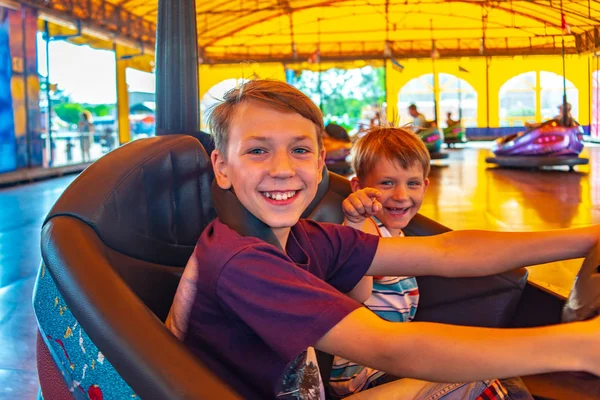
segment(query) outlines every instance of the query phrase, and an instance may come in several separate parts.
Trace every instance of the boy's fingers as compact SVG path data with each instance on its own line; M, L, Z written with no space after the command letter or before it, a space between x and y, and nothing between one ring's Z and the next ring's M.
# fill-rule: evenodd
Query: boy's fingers
M365 210L363 203L358 197L359 196L349 196L347 200L349 200L352 205L358 213L359 214L364 214Z
M373 213L376 213L382 210L382 205L379 201L375 200L373 202L372 209Z
M345 199L342 204L342 208L344 213L348 216L357 216L359 215L355 208L354 207L348 199Z
M365 211L366 212L370 213L373 202L373 201L366 193L362 192L355 192L356 196L362 204Z
M361 213L360 213L349 199L345 199L343 203L343 210L346 216L352 218L361 218Z
M370 198L377 198L381 196L382 194L378 189L372 188L367 188L363 189L363 193L364 193Z

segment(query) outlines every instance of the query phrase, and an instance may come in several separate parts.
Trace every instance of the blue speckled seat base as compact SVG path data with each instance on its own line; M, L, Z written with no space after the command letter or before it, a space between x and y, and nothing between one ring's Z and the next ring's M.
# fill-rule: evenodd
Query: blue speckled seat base
M79 324L68 308L58 290L54 281L43 264L38 274L34 290L33 305L41 335L65 381L75 399L108 400L139 399L132 389L120 376L109 362L94 344Z

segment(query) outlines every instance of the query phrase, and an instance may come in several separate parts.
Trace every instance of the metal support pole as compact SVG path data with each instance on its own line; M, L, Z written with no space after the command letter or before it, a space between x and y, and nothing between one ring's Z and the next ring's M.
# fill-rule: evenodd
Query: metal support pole
M569 113L567 100L566 69L565 45L564 40L564 35L562 41L562 52L563 74L563 105L562 120L563 126L567 126L569 121Z
M486 69L486 134L489 135L490 123L490 107L489 94L490 90L489 79L489 57L487 56L485 57Z
M199 107L198 54L195 0L159 0L158 8L156 48L156 125L157 135L174 134L192 134L199 131Z
M594 79L594 72L592 72L592 90L595 90L595 114L593 109L591 115L590 132L590 136L600 138L600 74L600 58L598 55L594 55L595 60L596 64L595 77ZM595 128L594 132L592 132L592 126L596 127ZM595 82L595 88L594 85L594 80Z
M438 78L436 72L435 66L436 50L435 41L433 31L433 23L431 18L430 23L430 28L432 44L431 57L432 63L433 85L434 120L437 126L439 126L438 121L438 109L437 100L439 87L438 82Z
M569 113L567 99L566 76L566 66L565 45L564 34L565 34L564 30L565 26L563 26L562 39L562 56L563 78L563 92L562 115L562 122L563 126L567 126L569 122ZM563 0L560 1L561 17L561 25L565 23L565 18L563 6Z
M44 23L45 44L46 56L46 85L47 107L48 124L47 129L49 141L49 160L48 165L51 166L53 165L53 157L54 155L52 150L54 147L52 131L52 107L50 93L50 62L49 45L50 41L49 24L47 20Z
M319 17L317 21L318 25L317 30L318 30L317 34L318 38L317 41L318 45L317 50L318 74L318 87L319 103L319 107L322 113L324 109L322 87L321 55L320 50L320 34L321 20Z
M129 93L126 78L127 56L123 56L123 47L113 42L113 49L115 56L116 91L117 95L117 125L118 133L116 138L121 145L131 141L131 132L129 118L130 109L129 104ZM109 139L109 149L112 149L112 134Z
M462 107L462 90L461 79L462 78L458 77L458 93L459 109L458 111L459 123L462 123L462 114L463 116Z
M23 71L24 93L25 115L25 137L27 149L27 167L32 168L32 139L31 124L30 120L31 116L30 110L28 84L28 75L27 44L26 15L26 7L22 6L21 9L21 28L22 40L23 62Z

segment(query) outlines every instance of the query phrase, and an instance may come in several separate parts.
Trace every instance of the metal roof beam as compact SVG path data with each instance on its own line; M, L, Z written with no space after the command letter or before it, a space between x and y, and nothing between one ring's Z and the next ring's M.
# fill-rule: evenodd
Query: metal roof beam
M590 16L583 13L577 11L572 8L568 7L571 2L565 1L563 6L563 10L567 17L574 16L581 20L585 20L592 21L596 23L600 23L600 19L590 17ZM546 1L533 1L532 4L540 6L546 8L551 9L558 13L559 19L560 17L561 10L559 1L555 3ZM553 5L556 4L556 6Z
M20 0L20 3L30 6L60 19L71 19L75 21L81 21L83 26L113 38L118 38L128 40L134 43L141 43L154 49L156 25L122 8L104 0L92 1L55 0L51 1L43 0Z
M505 56L556 55L561 55L561 47L556 47L540 48L538 49L527 46L521 48L499 49L490 49L486 50L486 56ZM321 62L349 61L364 60L384 60L381 51L373 51L365 53L359 52L353 54L349 52L345 52L345 54L331 55L321 54ZM309 54L301 53L295 58L289 55L272 55L268 54L252 57L252 62L279 62L287 64L292 63L298 63L299 61L308 59ZM226 58L212 59L206 54L204 64L214 65L221 64L234 64L242 62L248 62L248 55L244 53L237 53L230 52ZM407 49L400 52L395 52L394 57L399 59L406 58L431 59L431 50L415 50ZM479 49L456 49L444 53L441 58L480 57ZM565 52L568 54L576 54L575 49L571 47Z

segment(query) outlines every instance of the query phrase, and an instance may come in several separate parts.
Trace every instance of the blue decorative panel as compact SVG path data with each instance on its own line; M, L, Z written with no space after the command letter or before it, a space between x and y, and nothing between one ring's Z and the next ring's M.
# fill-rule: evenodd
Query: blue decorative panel
M33 305L39 328L42 336L66 382L75 399L109 400L140 399L120 376L111 364L94 344L79 324L68 308L46 268L43 264L38 274L34 294Z

